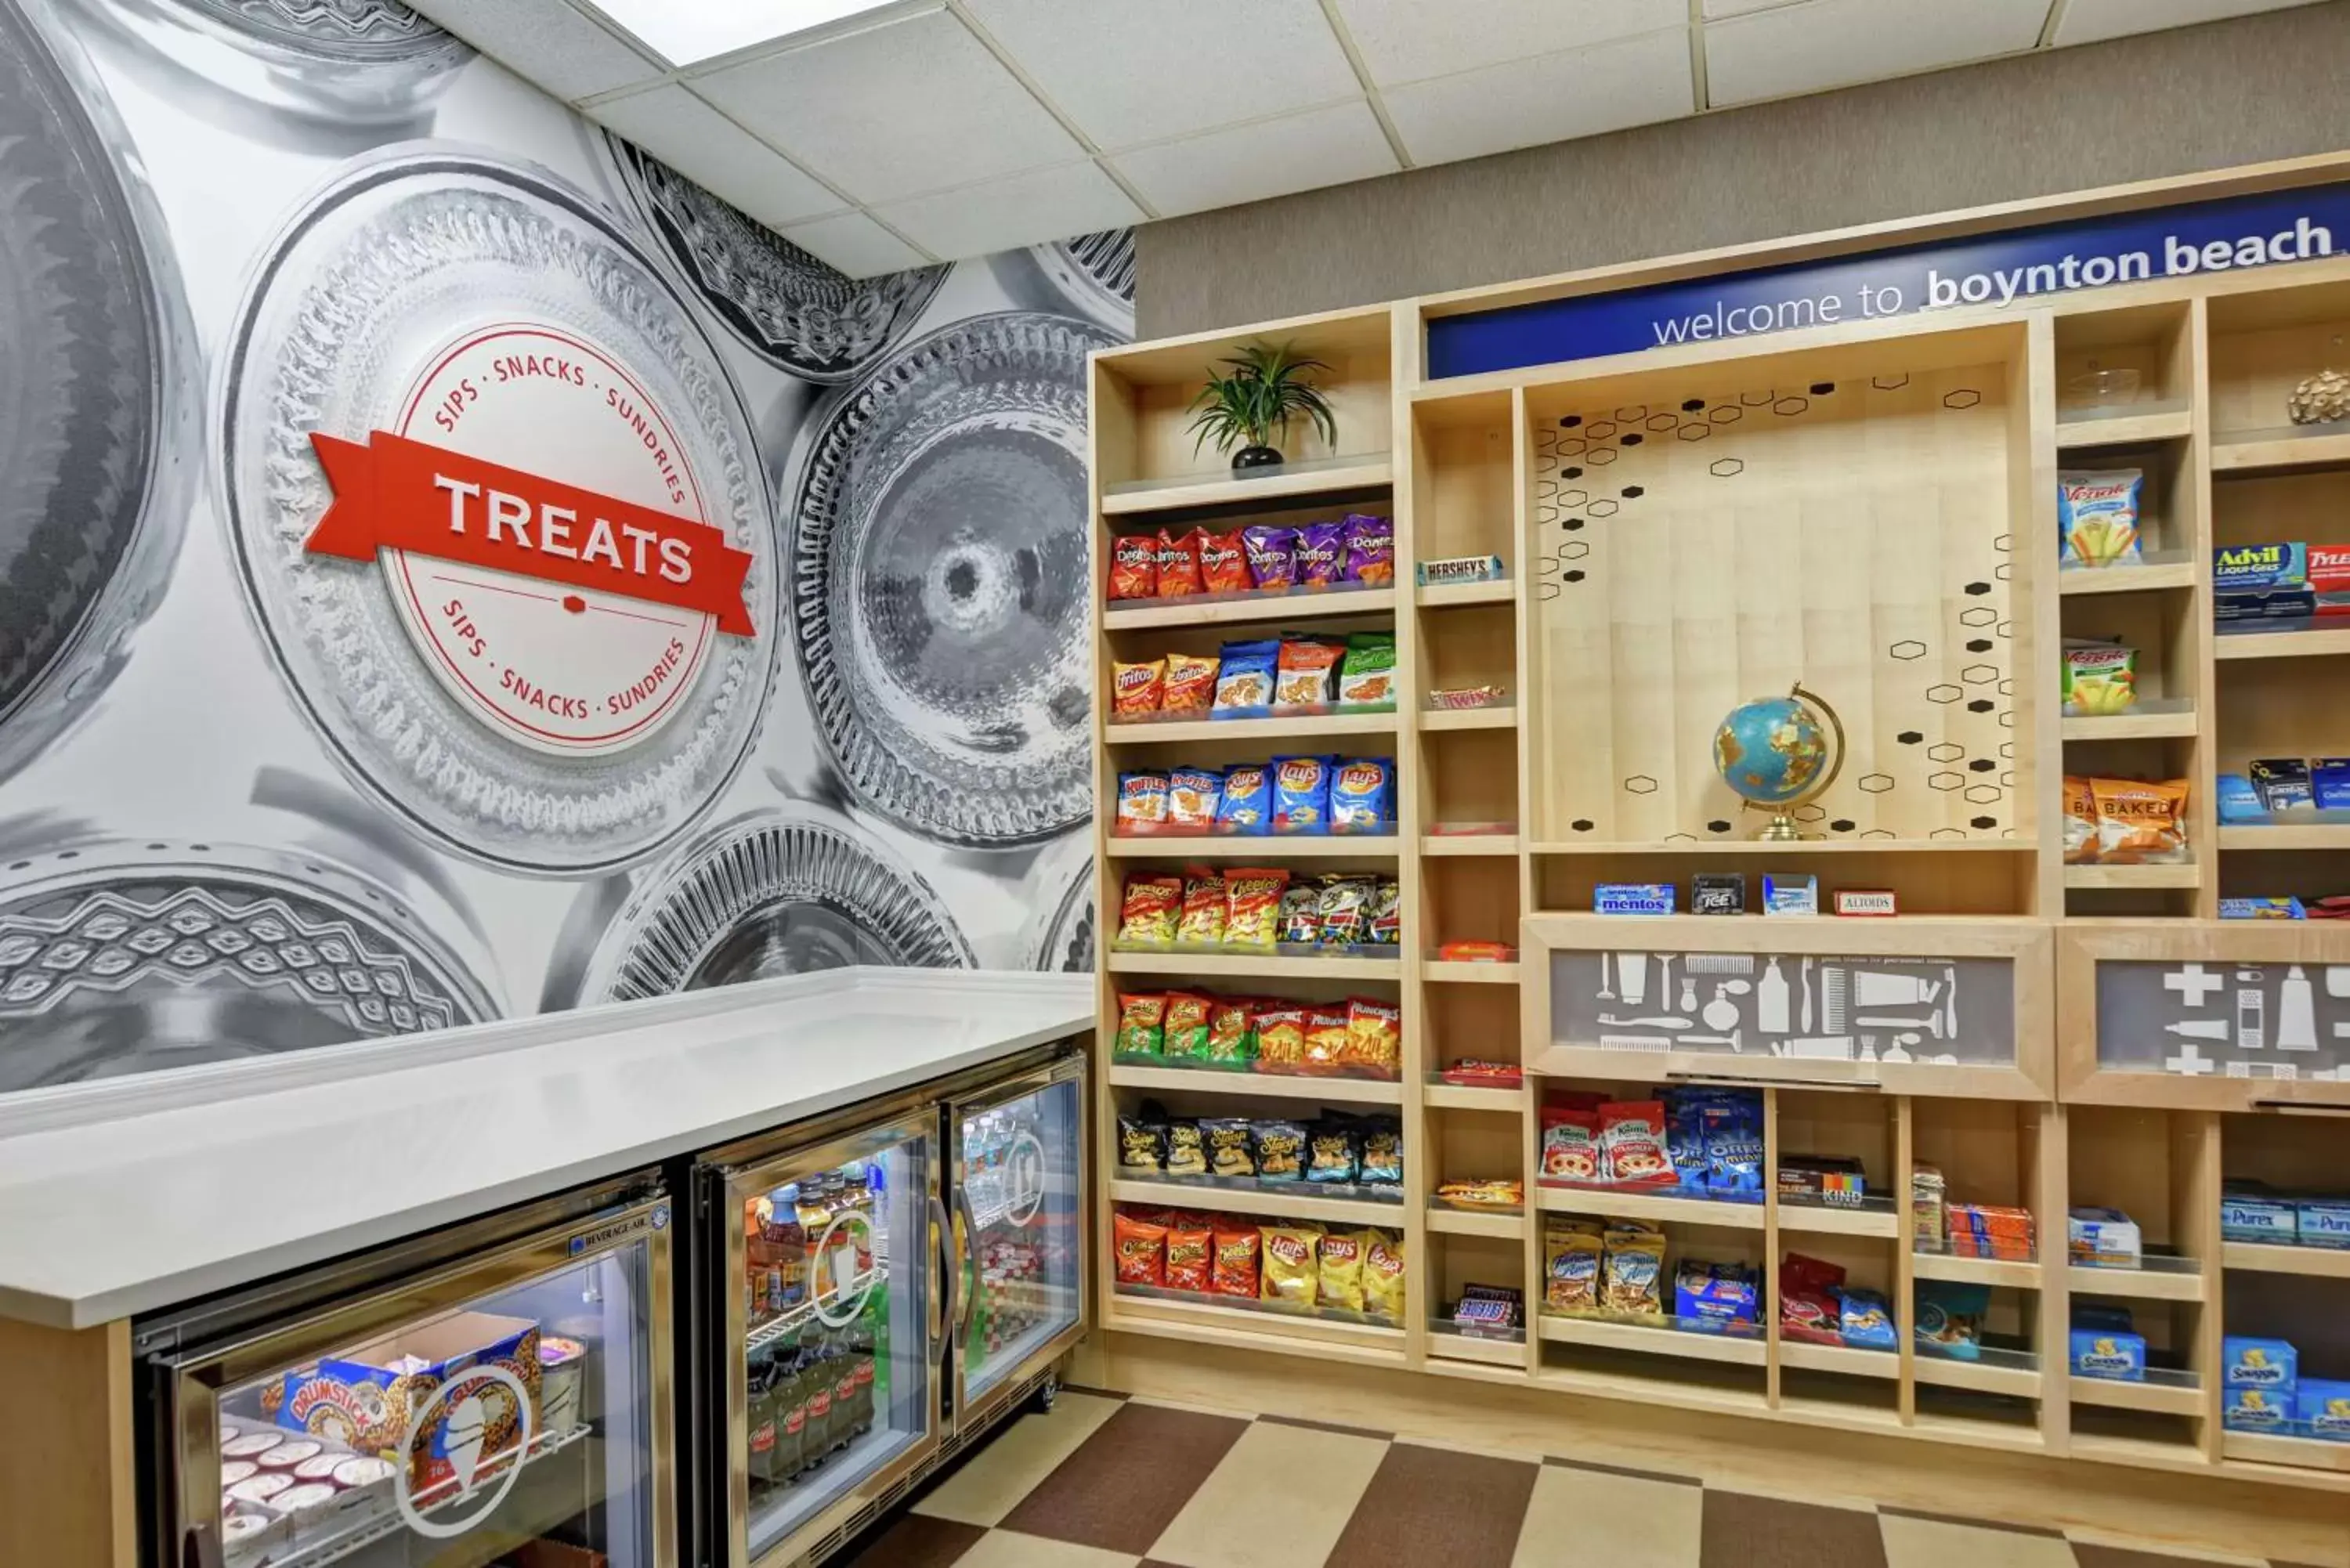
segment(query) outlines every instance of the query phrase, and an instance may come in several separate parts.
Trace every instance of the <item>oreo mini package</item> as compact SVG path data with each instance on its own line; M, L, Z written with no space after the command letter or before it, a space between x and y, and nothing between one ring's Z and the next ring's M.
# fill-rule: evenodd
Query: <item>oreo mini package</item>
M1395 831L1394 764L1389 758L1356 758L1339 762L1331 774L1328 788L1328 831L1341 834L1386 834Z
M1272 766L1274 831L1280 833L1322 834L1330 830L1332 759L1317 756L1293 756L1274 759Z

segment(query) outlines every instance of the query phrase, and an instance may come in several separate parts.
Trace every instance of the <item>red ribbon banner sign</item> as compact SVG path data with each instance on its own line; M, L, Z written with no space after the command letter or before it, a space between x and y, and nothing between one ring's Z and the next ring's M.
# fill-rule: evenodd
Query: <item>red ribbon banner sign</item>
M379 549L395 549L712 614L722 634L755 636L743 595L753 556L728 546L718 528L378 430L365 444L316 433L310 437L334 492L334 501L305 543L308 552L371 562Z

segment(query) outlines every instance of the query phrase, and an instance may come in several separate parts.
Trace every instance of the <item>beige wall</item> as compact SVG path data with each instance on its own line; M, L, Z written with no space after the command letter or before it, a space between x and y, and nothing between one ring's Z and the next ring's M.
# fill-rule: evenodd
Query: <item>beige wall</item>
M2022 198L2350 148L2350 0L1895 81L1525 151L1146 225L1139 231L1138 333L1143 338Z

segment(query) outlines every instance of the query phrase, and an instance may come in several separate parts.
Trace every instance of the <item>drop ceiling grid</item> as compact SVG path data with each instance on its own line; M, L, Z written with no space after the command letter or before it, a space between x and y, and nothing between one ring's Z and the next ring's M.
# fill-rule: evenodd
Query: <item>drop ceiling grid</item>
M437 21L846 272L943 259L1062 237L1069 225L1112 227L1857 83L2318 2L2314 0L1484 0L1473 9L1445 0L906 0L816 29L675 67L587 0L417 0Z

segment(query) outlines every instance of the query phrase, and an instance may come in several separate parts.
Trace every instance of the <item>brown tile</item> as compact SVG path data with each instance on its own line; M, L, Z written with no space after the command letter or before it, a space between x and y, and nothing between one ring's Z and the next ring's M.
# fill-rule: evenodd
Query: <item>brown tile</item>
M1040 1482L1000 1522L1004 1529L1139 1556L1149 1550L1250 1425L1246 1420L1128 1402L1098 1428L1088 1439Z
M1544 1457L1543 1463L1555 1467L1585 1470L1621 1478L1696 1487L1703 1485L1700 1478L1616 1466L1552 1455Z
M2061 1537L2063 1532L2059 1530L1999 1521L1945 1514L1880 1504L1877 1510L1879 1515L1944 1524L2025 1534Z
M1887 1568L1887 1558L1876 1513L1708 1489L1704 1495L1700 1568Z
M837 1568L950 1568L988 1532L983 1529L953 1521L908 1513L867 1541L854 1556L841 1561Z
M1327 1560L1333 1565L1376 1563L1442 1563L1448 1568L1509 1568L1539 1469L1537 1465L1416 1446L1398 1445L1389 1448Z
M2245 1559L2207 1558L2183 1552L2152 1552L2075 1540L2071 1545L2078 1568L2194 1568L2197 1563L2241 1563Z
M1263 1423L1342 1435L1367 1438L1382 1441L1390 1440L1392 1433L1282 1415L1263 1415L1256 1418Z

